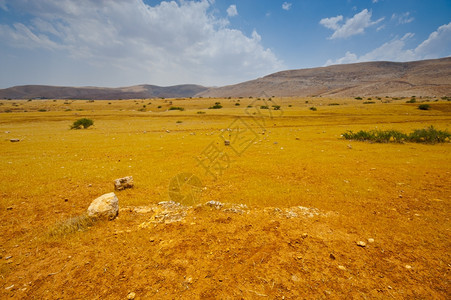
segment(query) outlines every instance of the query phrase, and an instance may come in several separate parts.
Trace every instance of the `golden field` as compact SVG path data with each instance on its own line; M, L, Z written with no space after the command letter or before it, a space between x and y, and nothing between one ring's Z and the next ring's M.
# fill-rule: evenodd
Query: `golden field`
M200 98L97 101L75 100L0 100L0 218L0 298L75 299L124 299L133 291L135 299L214 298L224 299L369 298L431 298L446 299L450 297L450 256L451 144L380 144L343 140L340 135L348 130L393 129L406 132L432 125L441 130L451 129L451 101L429 102L431 109L424 112L405 100L382 99L371 105L351 98L275 98L271 101L245 98L219 99ZM94 198L113 191L113 180L130 174L135 179L134 188L116 192L121 210L118 218L113 221L97 223L88 230L61 236L50 236L49 232L62 221L84 213ZM170 200L169 184L176 175L184 172L196 175L202 182L202 194L186 205L186 218L174 223L155 222L150 226L139 226L155 218L159 202ZM213 177L198 162L212 145L228 158L221 171ZM238 154L233 151L233 126L238 124L246 136ZM212 200L232 205L245 204L246 208L239 212L203 205ZM94 120L94 126L83 130L70 130L70 125L82 116ZM263 105L281 105L281 111L256 109ZM310 209L312 213L300 214L299 206ZM222 136L232 140L232 146L225 146ZM222 109L207 109L220 101ZM171 106L183 107L184 111L168 110ZM357 246L357 241L366 241L366 247ZM149 207L147 211L139 212L136 207ZM9 142L16 137L20 142Z

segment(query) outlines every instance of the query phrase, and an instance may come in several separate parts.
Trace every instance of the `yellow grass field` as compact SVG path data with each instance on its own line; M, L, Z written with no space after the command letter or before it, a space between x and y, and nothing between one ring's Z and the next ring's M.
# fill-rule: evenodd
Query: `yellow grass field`
M253 98L199 99L95 100L0 100L0 299L125 299L133 292L136 299L286 299L309 298L406 299L419 298L450 299L451 260L450 211L451 197L451 144L382 144L344 140L340 135L348 130L395 129L406 133L432 125L439 130L451 130L451 101L429 102L430 110L419 110L417 105L387 98L367 104L352 98L275 98L271 101ZM103 194L114 191L113 179L131 175L134 179L134 188L116 192L121 210L117 219L98 223L85 231L53 236L48 234L62 222L84 213L92 200ZM180 173L192 174L202 181L201 191L192 199L182 199L184 218L175 222L155 222L162 201L170 201L170 182ZM81 130L69 130L75 120L84 117L94 120L94 126ZM202 167L214 152L222 158L219 169ZM204 204L212 200L225 204L219 209ZM222 109L207 109L220 101ZM230 146L224 146L224 138L232 141ZM273 110L271 105L280 105L282 110ZM366 247L357 246L358 241L365 241ZM167 109L182 106L183 111ZM238 131L242 138L235 140ZM20 142L9 142L16 137Z

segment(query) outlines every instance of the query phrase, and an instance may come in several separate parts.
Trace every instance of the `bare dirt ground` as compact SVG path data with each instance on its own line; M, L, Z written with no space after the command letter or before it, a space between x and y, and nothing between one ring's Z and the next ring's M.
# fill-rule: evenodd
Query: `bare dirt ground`
M97 102L75 101L65 105L62 101L2 102L1 110L13 109L13 113L0 113L0 181L0 299L125 299L134 293L136 299L344 299L450 299L451 260L450 250L451 150L449 143L433 145L413 144L375 144L342 140L340 136L344 131L376 128L408 131L432 125L441 129L450 129L451 105L447 102L431 102L431 111L419 111L416 104L405 104L405 100L365 105L354 99L277 98L284 115L266 119L264 130L244 110L253 100L227 99L174 100L173 106L184 107L186 111L163 111L170 105L163 100L144 101L151 112L133 111L144 104L140 101ZM113 180L127 175L135 176L135 188L116 192L120 207L119 217L112 221L100 221L87 230L61 236L48 235L60 222L84 213L93 199L113 190ZM190 172L201 178L204 188L197 198L179 204L170 202L168 185L179 172ZM221 137L238 117L247 122L259 137L239 156L225 146ZM215 178L207 174L196 159L212 142L231 158L230 164ZM69 125L79 117L88 117L96 121L94 127L86 130L69 130ZM206 109L219 100L225 108L217 110ZM47 112L37 112L38 107L46 107ZM19 138L21 142L11 143L10 138Z

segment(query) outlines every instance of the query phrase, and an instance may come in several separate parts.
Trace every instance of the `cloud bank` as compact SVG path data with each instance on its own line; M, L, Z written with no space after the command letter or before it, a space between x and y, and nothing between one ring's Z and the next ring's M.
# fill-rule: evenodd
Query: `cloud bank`
M141 0L111 0L107 1L89 0L80 1L60 0L46 0L38 1L17 0L7 3L0 1L0 6L3 10L27 15L27 20L11 24L0 24L0 37L2 48L10 49L9 53L0 51L0 55L14 57L14 48L37 56L33 59L47 60L53 71L63 73L80 71L77 64L85 65L96 74L87 75L100 80L86 79L91 84L116 85L120 82L124 84L137 83L147 83L165 85L188 83L197 83L207 85L220 85L238 82L283 69L283 64L272 51L262 45L261 36L255 31L249 36L239 30L231 28L228 19L216 16L212 7L214 1L164 1L154 6L147 5ZM229 17L238 15L235 4L226 9ZM52 58L60 60L62 66L52 62Z
M408 61L430 59L451 56L451 22L441 26L435 31L431 33L427 39L420 43L417 47L410 49L406 49L406 43L415 35L412 33L406 33L403 37L394 39L367 53L360 56L349 51L341 58L334 60L328 60L325 65L352 63L371 61Z

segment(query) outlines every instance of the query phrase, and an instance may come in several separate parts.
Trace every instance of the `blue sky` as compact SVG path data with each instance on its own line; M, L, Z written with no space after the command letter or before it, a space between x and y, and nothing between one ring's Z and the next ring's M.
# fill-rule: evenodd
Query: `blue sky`
M141 84L170 85L190 83L212 86L231 84L253 79L281 70L324 66L334 64L381 60L408 61L451 56L451 0L302 0L280 1L247 0L233 1L226 0L170 1L142 0L0 0L0 88L29 84L76 86L105 86L114 87Z

